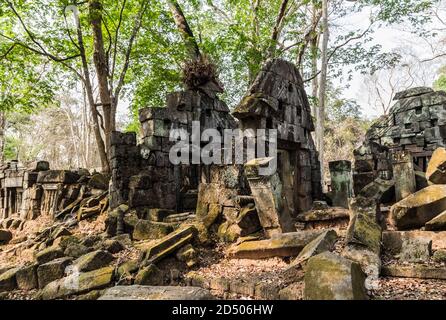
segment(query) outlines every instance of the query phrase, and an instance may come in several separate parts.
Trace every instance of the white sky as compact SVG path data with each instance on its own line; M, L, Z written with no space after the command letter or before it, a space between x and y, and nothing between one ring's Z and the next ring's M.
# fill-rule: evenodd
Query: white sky
M403 25L395 25L395 26L378 29L373 35L374 40L372 44L380 44L385 52L391 52L398 49L409 52L406 56L410 58L410 53L416 56L415 60L429 59L435 55L434 51L442 48L431 48L432 44L443 47L442 43L431 41L431 44L410 33L410 28ZM349 84L350 87L342 92L343 97L356 100L361 107L364 115L369 118L380 116L382 113L370 99L370 93L374 90L367 85L366 78L358 72L355 72L352 80ZM415 79L412 87L417 86L431 86L438 76L437 70L446 63L446 59L438 59L433 62L429 63L418 64L419 72L415 72L419 77ZM339 30L345 35L346 31L357 30L365 30L369 23L368 12L363 12L358 14L348 16L339 21L330 21L337 26L335 30ZM118 118L126 122L129 120L129 101L122 100L118 108ZM431 28L446 28L437 19L432 24ZM384 76L379 81L385 89L389 79ZM383 94L386 100L390 100L390 95L384 89ZM343 87L346 83L334 82L335 85ZM331 34L331 40L335 40L336 34Z
M381 44L384 52L391 52L397 50L405 52L408 51L407 55L403 55L403 59L421 60L431 58L441 50L442 44L439 40L442 36L438 37L437 41L433 41L427 42L411 33L409 26L399 25L377 29L373 36L374 39L373 44ZM376 117L383 113L369 101L370 92L374 90L368 86L365 77L356 71L350 84L350 88L342 92L345 98L355 99L362 108L363 114L368 117ZM419 86L427 86L431 87L438 76L438 69L446 63L446 59L442 58L431 62L416 65L420 71L415 73L420 76L414 82L412 87ZM369 22L367 12L346 17L343 21L334 22L338 25L344 26L346 30L351 30L366 29ZM442 29L446 27L439 22L436 18L429 27ZM384 78L380 81L385 88L388 78ZM410 52L416 58L411 58ZM386 99L391 98L388 93ZM338 82L339 86L343 84ZM432 45L436 46L433 49Z

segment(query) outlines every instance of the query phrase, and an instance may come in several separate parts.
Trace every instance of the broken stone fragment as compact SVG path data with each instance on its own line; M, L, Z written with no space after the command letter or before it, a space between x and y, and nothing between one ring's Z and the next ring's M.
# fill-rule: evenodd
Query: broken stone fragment
M366 198L371 198L377 201L378 203L385 204L394 202L395 198L395 180L385 180L381 178L374 179L374 181L367 185L360 191L359 195Z
M435 279L446 280L446 268L437 268L428 266L420 265L407 266L393 265L383 266L381 274L382 276L397 277L409 278L430 279Z
M395 204L391 208L390 213L393 224L400 230L403 230L423 227L426 223L444 211L446 211L446 185L432 185L415 193Z
M201 220L204 225L208 228L215 222L222 212L223 208L221 205L217 204L209 204L208 209L206 210L197 210L197 218ZM204 206L201 206L201 208L204 208ZM197 207L200 208L199 204Z
M107 239L100 244L99 249L102 249L111 253L111 254L115 254L125 249L125 247L120 241L112 239Z
M297 256L303 248L322 233L322 230L310 230L304 231L280 234L270 239L257 241L248 241L232 247L227 251L230 258L245 259L260 259L274 257L282 257Z
M162 238L174 230L171 224L160 222L155 222L147 220L140 219L136 224L133 231L132 236L134 240L138 240L157 239Z
M53 246L58 246L63 250L65 250L69 245L73 244L77 244L81 241L75 236L69 235L65 236L61 236L56 238L53 242Z
M399 256L400 260L408 262L419 262L428 261L432 253L432 240L420 239L404 239L402 243L402 247Z
M380 255L365 247L360 245L348 244L344 249L341 254L344 257L359 264L367 277L365 281L365 287L369 290L373 289L377 289L379 285L379 277L381 270L381 262Z
M444 211L430 221L426 222L425 226L425 230L430 231L439 231L446 230L446 211Z
M64 227L60 226L61 227L58 227L52 232L51 237L52 239L56 239L63 236L70 236L71 234L71 232Z
M139 264L137 260L129 260L119 265L119 266L117 270L117 275L119 283L123 280L126 279L130 279L132 276L132 274L139 270Z
M438 250L434 252L433 256L433 260L440 263L446 263L446 250Z
M305 268L304 285L304 300L363 300L367 299L365 287L365 279L366 277L359 264L332 253L328 252L325 252L310 258L307 263Z
M104 293L98 300L212 300L213 297L208 290L200 288L194 287L164 286L147 286L134 285L130 286L117 286L107 289Z
M265 170L274 158L261 158L254 159L245 164L245 173L249 183L252 194L254 198L260 223L264 229L267 236L270 237L275 234L295 231L292 221L291 215L284 196L282 183L277 172L269 174L266 171L262 176L260 173L262 169Z
M380 253L381 231L381 227L376 223L377 218L378 206L375 200L362 197L357 197L350 200L350 209L351 217L349 226L347 231L346 242L348 243L364 245L375 253Z
M5 244L9 242L12 238L12 233L8 230L0 230L0 244Z
M64 255L68 256L69 257L78 258L92 251L93 249L89 247L86 247L86 246L79 243L72 243L67 245L64 251Z
M94 173L88 182L88 186L93 189L107 190L109 186L109 178L106 176L100 173Z
M432 241L432 250L446 250L446 231L435 232L433 231L427 231L416 230L412 231L383 231L382 236L382 244L384 249L394 255L400 254L402 247L403 241L409 240L413 240Z
M37 264L33 264L25 266L24 266L19 269L16 274L16 278L18 289L23 290L31 290L37 288L38 288L37 268Z
M436 149L432 155L427 168L426 173L426 177L429 182L433 184L446 184L446 149L441 147Z
M102 250L98 250L86 254L74 261L73 266L77 271L82 272L90 271L104 267L114 260L114 258L109 252Z
M64 253L61 247L57 246L52 246L38 252L35 256L35 258L38 264L43 264L64 256Z
M17 289L16 274L19 268L12 268L0 274L0 292L11 291Z
M313 256L323 252L328 251L332 249L337 239L337 233L333 230L327 230L317 237L304 247L297 257L291 264L294 265L300 264L304 262Z
M159 269L153 264L151 264L139 270L135 278L135 284L140 285L162 285L163 283L163 276L164 278L163 272Z
M37 275L39 288L43 288L49 283L53 281L64 277L65 273L65 268L72 262L72 258L64 257L63 258L59 258L51 261L47 263L40 265L37 269Z
M101 289L110 285L113 279L114 267L107 267L88 272L82 273L76 272L68 276L54 281L45 286L36 298L47 300L62 298L72 295L85 293L97 289Z
M184 247L179 249L179 250L176 255L177 259L180 261L185 262L188 267L190 268L197 264L197 252L191 244L189 244Z
M144 264L147 265L154 263L175 252L175 251L191 242L198 232L195 226L186 226L179 229L162 238L154 244L145 249L143 254Z

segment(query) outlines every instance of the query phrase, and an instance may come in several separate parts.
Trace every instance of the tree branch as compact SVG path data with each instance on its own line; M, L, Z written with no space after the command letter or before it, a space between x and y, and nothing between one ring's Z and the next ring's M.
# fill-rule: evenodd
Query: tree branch
M126 4L126 0L123 0L122 6L120 11L118 24L115 31L115 36L113 52L112 69L111 67L110 80L112 88L113 86L113 82L115 69L116 63L117 49L117 45L119 37L119 33L122 21L123 16L123 12Z
M128 43L127 48L125 55L124 65L119 78L114 94L115 100L117 100L120 92L124 83L125 76L129 66L130 60L130 56L134 42L142 24L142 18L146 10L149 1L144 1L142 4L139 12L135 19L135 23L132 32L131 36Z

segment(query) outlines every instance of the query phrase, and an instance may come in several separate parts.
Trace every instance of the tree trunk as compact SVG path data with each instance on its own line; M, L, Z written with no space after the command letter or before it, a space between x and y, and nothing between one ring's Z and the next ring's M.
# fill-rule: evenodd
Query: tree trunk
M314 20L319 20L317 16L317 8L313 7L313 22L314 27L313 34L310 41L310 46L311 62L312 70L311 75L317 75L318 69L318 56L319 40L319 36L317 31L317 27L318 23ZM312 96L315 100L318 96L318 88L319 90L318 82L318 78L319 77L315 76L312 80ZM316 101L312 105L312 113L313 117L317 118L316 109Z
M1 110L3 111L0 111L0 164L3 163L4 159L5 140L5 134L6 122L5 111Z
M99 155L101 162L102 171L106 172L110 172L110 168L105 145L101 135L100 127L99 122L99 114L96 108L94 99L93 90L91 82L90 77L83 39L82 31L78 15L75 15L77 32L78 43L81 56L82 63L83 79L86 94L93 122L93 128L94 132Z
M167 0L174 19L175 23L180 31L180 32L184 39L192 60L198 60L201 56L200 50L192 31L188 23L180 6L176 0Z
M103 111L104 129L105 143L106 153L109 153L111 132L115 130L115 112L112 112L112 100L108 82L109 72L108 63L105 51L102 30L102 5L100 0L90 0L89 5L90 22L93 36L93 44L94 50L93 59L98 80L99 94Z
M329 39L328 16L328 0L322 0L322 28L323 36L322 40L321 59L321 71L319 81L319 88L318 103L319 103L317 115L316 130L317 144L321 166L322 183L324 179L324 127L325 113L326 91L327 78L328 60L328 43Z

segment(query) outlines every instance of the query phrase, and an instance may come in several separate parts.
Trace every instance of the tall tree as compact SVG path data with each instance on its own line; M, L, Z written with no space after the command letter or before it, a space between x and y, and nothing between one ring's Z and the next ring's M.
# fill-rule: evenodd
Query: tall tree
M322 165L324 162L324 130L326 93L327 78L328 64L328 47L329 37L328 14L328 0L322 0L322 44L321 55L322 59L321 64L321 70L319 82L319 91L317 112L316 125L316 134L317 146L319 154L319 158ZM320 176L324 177L324 167L325 166L321 165L322 175Z
M16 54L19 47L30 54L42 56L65 72L70 71L77 80L82 82L86 90L93 121L97 147L101 160L103 171L110 172L108 153L111 132L116 128L116 109L124 86L136 39L141 29L142 21L150 0L129 1L123 0L117 3L113 1L103 0L92 0L81 2L76 1L68 5L62 0L49 3L45 0L37 0L32 3L9 0L5 0L7 13L9 17L7 23L0 28L0 37L7 41L11 49L9 54ZM72 29L67 18L71 11L75 21L74 31L76 36L72 36ZM99 100L95 98L95 87L99 92ZM36 28L37 24L44 27L40 30ZM47 9L46 14L42 15L43 9Z

